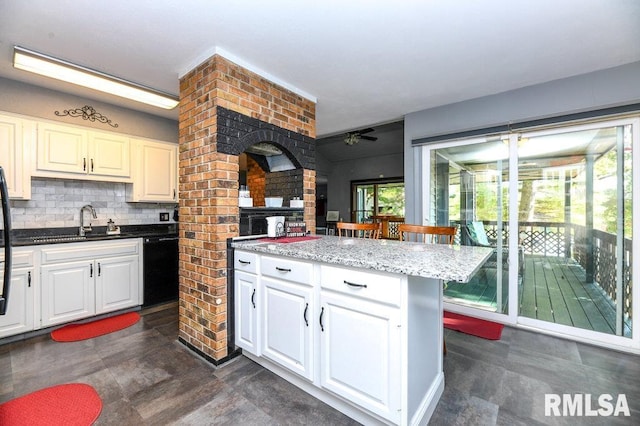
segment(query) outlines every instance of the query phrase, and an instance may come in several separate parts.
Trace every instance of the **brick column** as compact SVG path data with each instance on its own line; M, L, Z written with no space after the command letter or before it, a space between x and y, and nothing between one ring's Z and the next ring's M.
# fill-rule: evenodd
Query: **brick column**
M227 276L226 239L238 235L239 222L238 193L239 166L238 155L220 152L218 148L223 137L230 137L221 133L218 106L270 125L269 132L276 128L286 129L305 138L315 138L315 104L217 55L187 74L180 80L180 99L179 134L180 153L179 170L180 181L179 188L179 273L180 279L179 336L180 340L214 362L227 356ZM310 230L315 230L315 170L304 168L303 173L305 220ZM313 150L304 155L315 155Z

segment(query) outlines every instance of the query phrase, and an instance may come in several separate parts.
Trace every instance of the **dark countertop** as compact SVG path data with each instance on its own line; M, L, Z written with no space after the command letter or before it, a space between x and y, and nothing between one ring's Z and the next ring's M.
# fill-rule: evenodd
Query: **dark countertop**
M12 238L13 246L23 246L47 244L54 244L71 242L92 241L108 240L130 238L159 237L172 237L177 236L177 223L169 224L133 225L120 225L120 234L116 235L107 235L106 230L106 226L94 226L92 232L87 232L84 238L79 236L78 227L53 228L39 228L17 229L12 229ZM4 246L4 242L0 234L0 246Z
M273 213L282 212L304 212L304 207L240 207L240 212L268 212L266 213L275 212Z

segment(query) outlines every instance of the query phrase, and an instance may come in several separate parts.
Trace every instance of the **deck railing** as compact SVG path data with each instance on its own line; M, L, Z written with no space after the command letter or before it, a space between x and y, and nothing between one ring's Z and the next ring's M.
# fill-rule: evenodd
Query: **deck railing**
M580 225L552 222L521 222L518 229L520 245L526 254L560 257L574 260L592 276L594 281L613 302L618 301L617 286L617 235L594 229L591 233L591 244L588 244L586 228ZM632 318L632 240L624 239L622 266L622 290L623 310L625 318ZM488 238L497 239L497 221L483 221ZM503 240L506 245L508 240L509 228L507 224L503 224Z

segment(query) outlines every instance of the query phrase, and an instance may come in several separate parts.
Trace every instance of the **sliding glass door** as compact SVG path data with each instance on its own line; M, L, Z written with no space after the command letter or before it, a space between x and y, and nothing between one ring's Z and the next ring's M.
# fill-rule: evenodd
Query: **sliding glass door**
M508 313L508 267L507 232L509 185L509 145L498 138L495 139L456 144L430 150L429 160L431 185L429 223L441 226L457 226L459 230L458 241L463 245L486 246L493 250L492 256L470 283L448 283L444 292L445 300L462 305L499 313Z
M633 238L633 228L638 226L639 192L640 161L636 153L640 147L640 119L632 118L610 121L439 143L423 146L423 187L429 189L422 208L429 224L459 226L458 242L463 245L483 245L491 248L493 254L469 283L446 283L445 308L507 323L518 324L608 345L640 348L640 337L634 332L640 325L637 316L640 293L633 285L632 270L640 270L638 256L634 262L633 251L640 251L640 243Z
M632 125L622 123L584 126L576 128L546 131L521 136L518 148L518 181L520 181L518 223L520 246L526 256L525 275L520 293L520 315L526 318L613 335L630 337L632 332L632 282L631 278L633 198L633 167Z

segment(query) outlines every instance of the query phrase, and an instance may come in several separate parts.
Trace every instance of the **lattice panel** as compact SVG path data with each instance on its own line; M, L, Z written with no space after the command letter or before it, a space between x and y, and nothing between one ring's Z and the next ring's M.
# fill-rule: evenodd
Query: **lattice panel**
M520 244L524 247L525 253L552 256L564 256L565 248L564 242L565 238L564 230L555 229L556 232L550 232L544 228L533 228L535 229L520 232Z
M388 228L389 238L393 239L397 239L399 238L398 225L404 222L388 222Z
M615 301L617 300L616 287L616 263L615 254L608 250L604 250L600 247L594 247L594 279L610 298Z
M498 236L497 227L489 227L485 224L485 231L489 240L492 240L496 241L498 240ZM508 240L509 234L508 227L505 226L502 231L504 244L508 244Z

